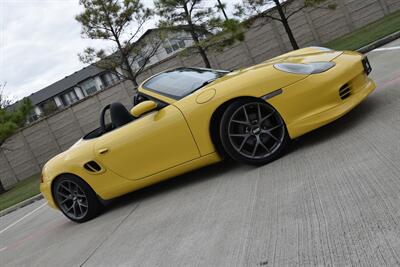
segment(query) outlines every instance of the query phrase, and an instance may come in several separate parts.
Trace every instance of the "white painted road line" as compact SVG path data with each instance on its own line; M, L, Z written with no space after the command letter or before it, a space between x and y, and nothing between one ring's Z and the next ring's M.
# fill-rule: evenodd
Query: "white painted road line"
M375 49L370 52L386 51L395 50L396 50L400 49L400 46L396 46L394 47L384 47Z
M0 231L0 235L1 234L9 229L18 223L34 213L46 205L48 203L43 203L43 204L32 211L28 213L8 226Z

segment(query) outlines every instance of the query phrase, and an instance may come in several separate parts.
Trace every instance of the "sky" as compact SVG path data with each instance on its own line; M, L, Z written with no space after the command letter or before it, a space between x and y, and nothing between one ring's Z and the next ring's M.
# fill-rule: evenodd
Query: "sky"
M79 61L77 54L83 51L85 47L107 48L111 44L104 41L85 39L80 36L81 26L73 17L83 11L78 0L0 0L0 83L7 83L4 93L9 99L16 101L53 83L86 66ZM143 31L156 25L157 20L155 19L146 24ZM145 5L153 8L153 0L142 0ZM232 10L231 6L240 0L224 1L229 4L228 11ZM205 0L206 4L214 4L215 0Z

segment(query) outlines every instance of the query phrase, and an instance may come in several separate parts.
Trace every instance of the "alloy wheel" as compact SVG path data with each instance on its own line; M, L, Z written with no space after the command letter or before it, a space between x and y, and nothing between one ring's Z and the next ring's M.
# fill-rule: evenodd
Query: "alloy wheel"
M80 186L74 182L67 180L65 180L60 182L57 186L55 194L56 199L60 209L69 217L75 220L79 220L85 217L88 211L88 200L86 194Z
M273 154L282 144L285 136L285 126L279 114L271 107L268 104L259 102L250 102L240 106L234 112L229 120L228 131L229 140L235 150L244 157L251 159L260 159L265 158Z

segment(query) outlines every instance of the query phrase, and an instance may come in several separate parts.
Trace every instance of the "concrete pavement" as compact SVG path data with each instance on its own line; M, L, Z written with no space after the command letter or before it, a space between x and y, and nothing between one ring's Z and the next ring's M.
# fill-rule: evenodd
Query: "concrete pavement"
M0 266L281 266L314 265L395 266L400 264L400 49L375 52L368 53L373 69L372 76L377 82L378 88L367 100L349 114L335 122L300 138L294 142L289 153L284 157L270 164L258 168L230 163L222 163L193 172L124 197L111 204L103 215L85 224L76 224L69 221L58 212L43 205L43 199L0 218L0 232L36 209L36 211L0 234ZM385 46L390 47L400 47L400 39Z

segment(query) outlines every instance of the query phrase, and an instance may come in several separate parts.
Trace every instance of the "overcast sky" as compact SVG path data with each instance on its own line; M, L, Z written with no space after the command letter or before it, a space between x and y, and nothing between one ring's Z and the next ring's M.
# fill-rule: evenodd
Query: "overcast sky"
M82 38L80 34L81 26L74 18L82 10L78 0L0 0L0 83L8 82L4 93L10 98L17 100L43 88L86 66L79 61L77 54L88 46L100 47L107 46L103 41L95 41ZM155 19L147 24L145 28L152 28L156 23ZM152 0L144 0L145 5L152 6ZM206 0L210 4L214 4L215 0ZM224 2L237 2L240 0L233 0Z

